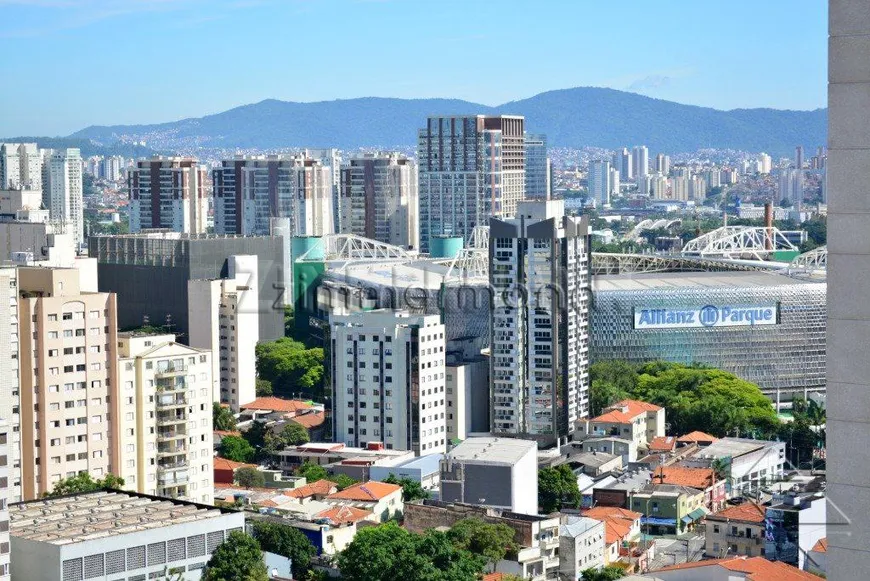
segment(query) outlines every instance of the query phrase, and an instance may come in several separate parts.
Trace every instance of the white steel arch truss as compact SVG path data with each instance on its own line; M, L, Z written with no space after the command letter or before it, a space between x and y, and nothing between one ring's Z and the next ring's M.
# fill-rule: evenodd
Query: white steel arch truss
M717 256L725 258L753 258L757 260L764 260L767 255L774 250L799 250L785 236L778 228L771 227L723 226L687 242L682 251L682 255L707 257Z
M353 234L330 234L322 237L317 244L295 259L297 261L306 261L310 260L323 261L335 261L348 263L358 261L410 261L415 257L402 247L385 243Z
M828 255L826 246L822 246L795 257L794 259L785 270L788 275L796 278L821 279L826 279L827 257Z

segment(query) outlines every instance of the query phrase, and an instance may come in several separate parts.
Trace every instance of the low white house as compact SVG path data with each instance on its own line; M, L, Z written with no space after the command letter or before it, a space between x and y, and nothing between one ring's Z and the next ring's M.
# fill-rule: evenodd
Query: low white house
M605 522L586 517L569 515L560 527L559 551L560 559L560 574L569 579L579 579L584 571L588 569L599 569L605 566Z

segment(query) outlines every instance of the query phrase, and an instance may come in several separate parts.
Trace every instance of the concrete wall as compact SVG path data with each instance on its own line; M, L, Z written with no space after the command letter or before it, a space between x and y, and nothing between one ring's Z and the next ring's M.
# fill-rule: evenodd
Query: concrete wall
M870 567L870 521L865 517L870 500L870 404L870 360L867 356L867 345L870 340L870 303L866 300L870 278L870 237L870 191L866 188L870 177L870 29L870 8L866 0L829 0L829 148L827 173L829 240L827 350L828 523L828 579L864 579Z

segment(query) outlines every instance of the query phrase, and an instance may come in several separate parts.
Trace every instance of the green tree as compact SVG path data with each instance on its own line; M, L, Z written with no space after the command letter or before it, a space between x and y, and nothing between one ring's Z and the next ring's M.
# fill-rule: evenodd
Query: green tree
M253 467L242 467L235 471L235 480L238 485L245 488L265 487L265 477L263 472Z
M265 379L258 378L256 379L255 388L256 396L260 397L273 396L273 388L271 382Z
M338 564L345 581L394 581L398 579L413 579L417 581L464 581L477 579L483 571L485 563L483 558L456 547L443 532L429 530L424 536L410 533L393 522L360 530L350 544L338 557Z
M253 536L260 544L262 550L277 554L291 559L293 577L300 579L308 577L311 559L317 555L316 549L305 535L296 528L273 522L257 520L253 524Z
M575 508L579 507L582 499L577 482L577 478L566 463L554 468L544 468L538 471L539 505L539 509L542 513L547 514L566 508Z
M358 481L349 476L345 474L340 473L328 477L328 479L335 483L338 490L343 490L348 487L358 483Z
M231 410L222 406L217 402L213 402L213 429L223 431L232 431L236 430L237 422Z
M588 569L583 571L581 577L582 581L614 581L625 576L625 571L621 567L613 566L607 566L601 569Z
M278 435L278 438L283 447L290 446L296 446L304 444L310 441L308 430L301 425L290 420L282 429Z
M235 436L224 436L221 441L219 452L220 456L233 461L247 463L251 462L255 459L256 453L255 449L243 438Z
M484 558L489 565L494 567L497 562L504 559L506 555L516 553L518 547L514 541L515 531L505 524L490 524L475 518L460 520L447 532L447 536L457 548L469 551Z
M56 482L51 492L45 493L43 497L55 497L73 494L78 494L97 491L107 489L121 489L125 483L124 479L110 473L100 480L94 480L90 474L86 472L82 472L75 476L64 479Z
M289 396L300 393L307 397L318 398L324 396L324 350L318 347L309 349L304 343L285 337L272 342L261 343L256 346L257 367L258 377L271 382L275 394Z
M411 502L417 500L428 499L430 496L428 492L423 488L419 482L406 477L398 478L392 473L384 480L384 482L401 486L403 490L403 502Z
M253 537L238 531L233 531L222 544L216 548L207 564L204 577L204 581L268 581L268 573L259 544Z
M327 471L321 466L312 462L306 461L296 470L296 474L305 478L310 483L318 480L327 479L328 477Z

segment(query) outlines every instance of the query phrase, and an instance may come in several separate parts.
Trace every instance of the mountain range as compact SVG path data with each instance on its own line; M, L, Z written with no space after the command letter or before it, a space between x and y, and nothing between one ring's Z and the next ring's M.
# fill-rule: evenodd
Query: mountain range
M480 114L518 114L526 116L526 131L534 133L546 133L550 147L593 147L614 148L644 143L653 152L690 152L706 148L766 151L774 156L791 155L796 144L811 148L826 143L827 110L799 111L768 109L738 109L727 111L672 102L605 88L581 87L545 92L529 98L493 107L456 99L425 99L365 98L305 103L270 99L207 116L151 125L91 126L68 136L106 146L119 142L142 141L150 148L163 151L194 151L198 148L245 148L336 147L340 148L413 146L417 142L416 133L429 115Z

